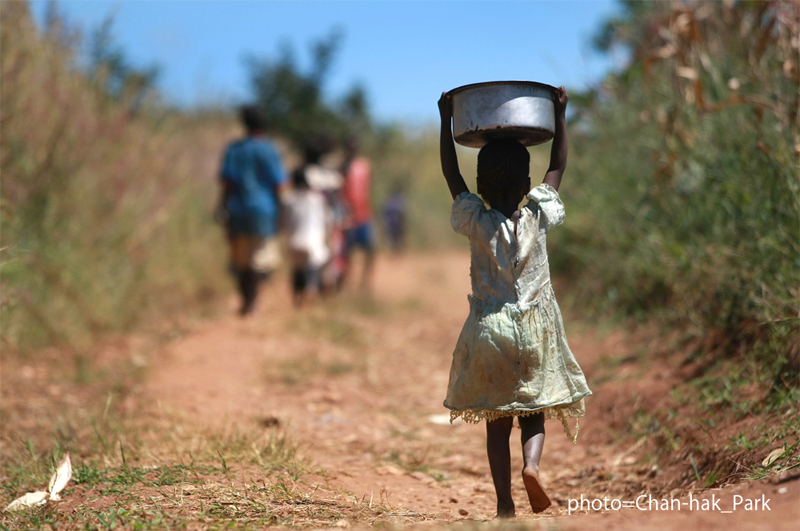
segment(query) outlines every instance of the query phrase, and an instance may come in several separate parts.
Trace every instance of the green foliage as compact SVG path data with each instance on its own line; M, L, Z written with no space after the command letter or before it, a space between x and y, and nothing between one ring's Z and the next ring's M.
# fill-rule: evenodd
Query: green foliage
M563 189L572 214L570 223L553 238L559 250L550 257L554 270L574 277L579 299L601 310L613 309L632 316L660 316L689 326L692 333L709 338L726 353L754 351L772 369L776 382L797 383L796 352L800 274L800 183L798 179L798 48L790 42L797 29L797 6L784 3L725 4L721 3L676 4L625 2L623 16L607 23L596 41L599 48L625 47L632 60L624 70L609 76L597 91L577 99L570 184Z
M312 65L308 72L300 71L294 50L287 42L283 46L277 59L261 58L249 58L248 63L253 92L256 101L263 111L269 128L277 134L288 139L301 148L311 139L322 135L342 141L348 136L369 134L372 128L365 89L359 85L355 85L338 101L330 102L325 93L325 84L344 35L340 29L334 28L327 36L315 42L311 47Z

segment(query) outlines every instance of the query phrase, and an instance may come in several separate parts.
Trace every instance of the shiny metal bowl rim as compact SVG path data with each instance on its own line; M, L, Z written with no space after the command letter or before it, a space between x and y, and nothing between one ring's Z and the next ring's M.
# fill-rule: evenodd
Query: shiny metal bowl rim
M552 94L556 93L557 89L550 85L543 83L531 81L515 81L498 81L474 83L460 86L447 92L451 95L467 90L475 88L492 86L503 85L512 85L516 84L520 85L537 86L549 90Z

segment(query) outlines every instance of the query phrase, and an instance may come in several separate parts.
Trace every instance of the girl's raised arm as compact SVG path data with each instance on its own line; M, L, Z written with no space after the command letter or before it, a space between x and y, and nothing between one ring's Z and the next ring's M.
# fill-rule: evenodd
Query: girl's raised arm
M454 199L460 194L469 190L460 172L457 159L451 127L452 113L452 97L444 91L438 102L441 120L440 143L440 155L442 170L452 196Z
M558 190L566 167L568 150L568 145L566 131L566 122L565 113L568 100L568 96L563 86L557 89L555 104L555 112L556 118L555 133L551 150L551 154L550 165L543 181L544 183L549 185Z

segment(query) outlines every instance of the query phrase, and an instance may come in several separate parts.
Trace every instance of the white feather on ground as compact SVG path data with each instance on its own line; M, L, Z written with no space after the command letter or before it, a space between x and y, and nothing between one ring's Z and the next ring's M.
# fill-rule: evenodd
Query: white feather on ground
M72 476L72 470L70 457L67 453L62 459L49 481L48 492L38 491L27 493L11 502L3 511L15 511L45 505L48 500L55 501L61 500L60 494L69 482Z
M5 511L11 511L22 510L28 508L45 505L50 495L48 492L40 491L35 492L27 493L11 502L5 509Z
M60 499L60 492L66 487L72 476L72 470L70 456L68 452L62 459L58 466L56 471L50 479L48 490L50 494L50 500L56 501Z

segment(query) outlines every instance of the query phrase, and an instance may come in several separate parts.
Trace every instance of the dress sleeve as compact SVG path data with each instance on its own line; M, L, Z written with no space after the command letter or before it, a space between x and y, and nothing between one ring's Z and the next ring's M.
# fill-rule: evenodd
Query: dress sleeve
M486 210L482 199L474 194L467 192L463 192L455 198L452 208L451 219L451 226L456 233L468 236L472 233L473 227L477 224L480 214Z
M557 191L551 186L547 184L541 184L530 191L527 196L529 200L537 204L543 216L545 230L547 231L563 223L565 216L565 209L563 203L560 199Z

